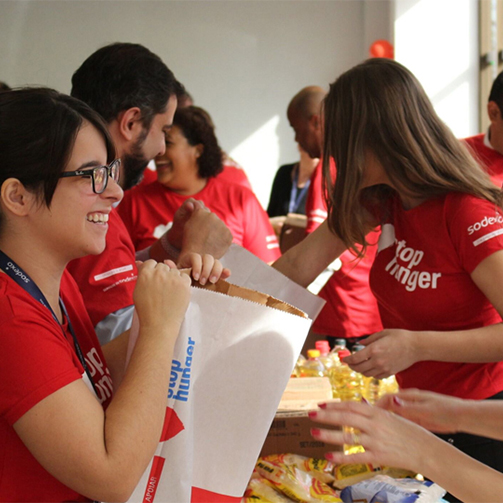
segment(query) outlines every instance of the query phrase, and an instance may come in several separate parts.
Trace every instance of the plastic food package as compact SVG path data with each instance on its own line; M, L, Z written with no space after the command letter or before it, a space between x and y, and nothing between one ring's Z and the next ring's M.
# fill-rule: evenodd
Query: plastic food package
M266 479L262 477L258 478L251 478L248 488L249 487L253 494L268 502L273 503L289 503L292 501L290 499L284 496L277 491L272 483Z
M443 488L432 482L427 481L423 482L413 479L394 479L385 475L377 475L371 479L362 481L354 485L347 487L341 491L341 498L344 503L371 503L375 502L384 503L436 503L446 492Z
M341 489L359 482L363 480L371 478L379 474L383 473L383 467L369 464L342 464L344 465L339 465L335 468L334 473L335 480L333 484L336 488Z
M307 502L318 502L337 503L341 501L337 496L336 492L331 487L305 472L293 466L284 465L280 465L259 459L256 469L260 475L272 482L276 489L280 491L292 500L300 503Z
M335 464L325 459L307 458L309 457L293 454L280 454L278 455L272 455L264 457L264 460L277 464L282 464L290 466L294 466L303 471L308 473L320 481L329 484L335 480L333 474L335 468Z

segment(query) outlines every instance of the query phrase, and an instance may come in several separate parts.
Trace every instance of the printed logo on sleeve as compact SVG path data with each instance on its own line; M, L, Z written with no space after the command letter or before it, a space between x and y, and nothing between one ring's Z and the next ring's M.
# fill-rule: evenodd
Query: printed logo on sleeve
M503 223L503 216L499 214L495 216L489 217L485 216L482 220L471 225L467 229L468 234L469 236L487 227L497 224L501 226ZM503 234L503 226L484 235L473 241L473 245L477 246L499 235Z
M94 346L85 356L85 360L92 378L94 382L98 399L101 404L111 397L113 393L113 383L108 369L101 359L99 354ZM84 372L83 379L89 387L91 383L87 383L87 374Z

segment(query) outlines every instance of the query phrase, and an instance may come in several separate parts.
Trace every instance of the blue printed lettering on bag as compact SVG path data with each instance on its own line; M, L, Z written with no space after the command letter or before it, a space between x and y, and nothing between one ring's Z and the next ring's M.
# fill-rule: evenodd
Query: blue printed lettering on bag
M168 393L168 399L174 398L172 399L186 402L189 396L191 375L192 357L195 345L195 341L189 337L187 347L187 355L183 366L179 360L173 359L172 363Z

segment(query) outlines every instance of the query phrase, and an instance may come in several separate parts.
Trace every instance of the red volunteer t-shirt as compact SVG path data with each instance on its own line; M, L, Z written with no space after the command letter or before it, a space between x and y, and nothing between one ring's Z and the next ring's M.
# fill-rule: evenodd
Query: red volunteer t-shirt
M480 262L493 253L503 249L503 216L493 203L460 193L450 193L445 196L428 200L411 210L404 210L398 197L391 201L389 215L385 217L379 242L379 249L370 276L371 287L377 299L384 327L420 331L444 331L467 330L502 322L500 315L472 280L470 275ZM415 387L464 398L482 399L503 391L503 362L478 364L424 361L417 363L397 375L400 386L404 388Z
M137 269L135 259L135 251L128 232L115 208L110 214L108 223L109 227L106 236L106 247L104 252L98 255L91 255L71 261L67 268L77 283L82 293L87 310L94 326L110 314L133 304L133 293L137 277Z
M13 425L28 411L43 399L67 385L86 376L74 348L73 339L65 323L65 337L61 328L48 309L41 304L5 274L0 274L0 405L0 501L48 502L53 501L89 501L88 499L65 486L48 473L35 459L16 434ZM61 295L104 409L109 405L112 397L112 381L92 325L77 287L70 275L65 270L61 286Z
M359 261L355 261L355 256L348 251L339 256L343 267L334 273L318 294L322 298L326 300L326 304L313 324L314 332L335 337L347 338L367 335L381 331L382 327L376 301L369 287L369 274L376 251L376 245L368 248L366 256ZM322 161L320 161L312 176L306 203L306 214L308 218L306 233L313 232L327 217L327 211L322 189ZM370 242L377 241L377 233L375 238L369 237ZM331 168L335 171L335 165Z
M209 179L203 190L192 196L183 196L174 192L157 182L144 186L137 187L127 192L118 209L126 227L130 234L135 249L140 250L152 245L155 241L165 233L172 221L176 211L184 201L190 197L200 200L228 226L233 236L233 242L244 247L266 262L271 262L280 257L279 245L266 213L253 193L244 187L223 181L217 177Z
M228 183L232 183L240 185L252 190L250 183L244 170L234 165L230 165L224 164L223 171L216 177ZM144 174L143 178L139 185L147 185L157 180L157 176L156 171L149 168L146 168Z
M480 134L475 136L467 138L463 140L471 150L474 156L480 163L485 170L489 175L494 183L499 187L503 187L503 155L494 149L486 145L485 142L486 134Z

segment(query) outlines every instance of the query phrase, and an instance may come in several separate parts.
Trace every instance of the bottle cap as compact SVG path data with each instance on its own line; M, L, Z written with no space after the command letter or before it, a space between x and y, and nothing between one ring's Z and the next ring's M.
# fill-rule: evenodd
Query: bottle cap
M320 356L320 351L316 349L311 349L309 350L308 351L308 358L316 358Z
M320 354L328 354L330 350L330 348L329 344L327 340L319 340L315 342L315 345L316 349L320 351Z
M351 355L351 352L349 350L345 349L338 352L339 359L341 359Z
M365 349L365 346L361 344L354 344L352 350L353 352L357 352L362 350Z
M334 343L336 347L337 346L341 346L346 347L346 340L341 338L337 338Z

